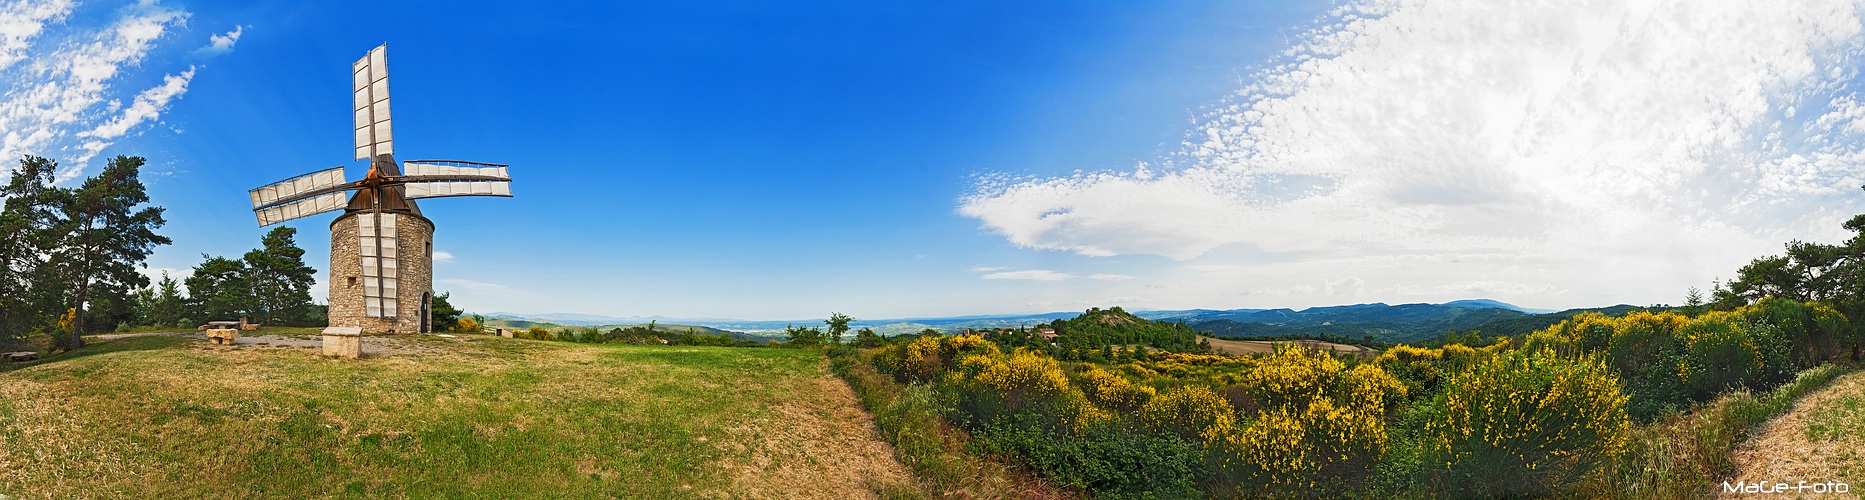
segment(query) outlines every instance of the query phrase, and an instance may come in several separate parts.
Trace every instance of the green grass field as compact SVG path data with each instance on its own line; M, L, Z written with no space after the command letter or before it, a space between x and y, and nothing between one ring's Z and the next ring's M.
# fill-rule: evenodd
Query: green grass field
M107 341L38 362L0 365L0 493L16 498L155 497L546 497L563 498L772 497L917 497L922 491L872 429L847 387L829 375L819 352L802 350L582 345L468 336L452 339L412 335L393 339L404 354L361 360L324 359L313 349L281 347L212 347L188 338L156 336Z

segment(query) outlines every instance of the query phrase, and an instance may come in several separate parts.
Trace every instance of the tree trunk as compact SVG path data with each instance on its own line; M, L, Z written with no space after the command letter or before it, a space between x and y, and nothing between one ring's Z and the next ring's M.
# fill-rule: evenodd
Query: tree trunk
M86 293L88 288L88 276L81 281L76 291L75 298L76 305L73 310L74 315L72 323L70 345L72 349L82 348L83 344L81 336L84 326Z
M90 280L91 268L94 263L93 256L96 248L86 247L80 264L74 297L75 306L72 311L74 315L71 328L71 338L69 346L74 350L83 346L82 333L84 328L85 310L85 303Z

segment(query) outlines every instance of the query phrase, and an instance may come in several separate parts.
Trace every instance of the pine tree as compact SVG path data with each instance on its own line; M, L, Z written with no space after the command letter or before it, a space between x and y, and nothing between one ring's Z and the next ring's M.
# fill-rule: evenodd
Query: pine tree
M183 314L184 300L180 292L178 282L171 277L165 270L156 287L154 301L150 309L149 319L153 325L162 327L175 326Z
M143 158L119 156L112 159L100 175L88 179L60 203L61 219L52 233L59 239L50 261L59 268L71 288L70 302L76 313L66 345L69 349L82 346L81 335L87 330L85 309L93 290L114 295L148 285L148 278L136 271L157 245L172 243L169 239L153 232L164 224L161 207L138 207L150 201L138 177Z
M53 186L57 163L45 158L25 156L7 184L0 187L0 196L5 198L4 208L0 208L0 339L21 337L36 328L49 327L65 309L62 298L63 280L57 279L55 267L47 265L52 232L57 220L57 205L66 192Z
M315 283L316 270L305 264L302 258L305 251L294 244L295 228L281 226L270 231L262 238L262 248L247 252L243 259L245 266L244 282L250 289L251 299L249 312L255 321L267 324L280 324L298 321L311 305L310 289Z
M188 301L192 314L207 321L232 320L249 313L252 307L252 295L246 280L246 267L243 261L203 254L204 262L193 268L193 274L184 281L189 297Z
M456 326L463 312L450 304L450 292L444 292L432 296L430 302L431 329L435 332L446 331Z

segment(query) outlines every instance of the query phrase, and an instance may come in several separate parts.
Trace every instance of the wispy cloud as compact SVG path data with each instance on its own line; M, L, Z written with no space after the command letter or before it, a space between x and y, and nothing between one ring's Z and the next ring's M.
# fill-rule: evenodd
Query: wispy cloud
M1048 270L1038 270L1009 271L995 272L983 275L982 279L1005 280L1059 281L1074 278L1072 274Z
M7 69L0 77L0 158L18 158L26 153L63 159L60 180L79 177L85 164L103 149L142 126L159 121L160 114L184 92L196 71L192 68L166 77L159 85L137 92L122 89L125 70L139 66L162 38L185 23L190 14L148 0L117 9L109 25L93 30L64 24L76 6L72 1L26 2L0 5L0 68ZM121 102L125 97L132 101L126 108Z
M1532 290L1621 287L1615 297L1675 294L1792 239L1837 239L1841 220L1863 209L1857 188L1865 181L1865 112L1854 89L1862 50L1860 2L1831 0L1782 3L1729 1L1545 2L1527 0L1367 1L1353 2L1328 16L1230 99L1206 112L1177 153L1129 169L1036 179L986 175L958 209L1017 246L1098 256L1152 254L1203 265L1237 262L1231 255L1271 253L1285 260L1331 260L1329 275L1361 275L1389 281L1364 283L1370 291L1417 284L1418 293L1438 293L1431 283L1486 283L1481 290ZM1426 267L1390 268L1390 260L1410 255L1451 256ZM1659 278L1629 284L1630 273Z
M433 251L433 260L436 262L451 262L455 259L454 255L449 252L437 250Z
M456 278L436 280L439 283L468 290L479 291L505 290L509 288L504 285L477 281L468 279L461 279Z
M232 51L235 45L242 35L244 26L236 26L234 30L223 34L215 35L210 36L209 43L195 51L197 54L206 55L220 55L228 53Z
M1133 279L1133 276L1114 274L1097 274L1082 276L1071 273L1049 270L1034 269L1030 270L990 272L982 276L983 279L1010 280L1058 281L1081 278L1109 281L1120 281ZM975 268L974 272L996 271L1004 268L982 268Z
M133 127L155 120L167 108L170 101L186 92L188 84L195 73L195 68L191 67L182 73L166 76L162 85L148 89L137 95L130 106L124 109L115 117L91 130L80 132L76 136L90 139L84 146L89 154L95 155L109 140L117 139L128 133Z

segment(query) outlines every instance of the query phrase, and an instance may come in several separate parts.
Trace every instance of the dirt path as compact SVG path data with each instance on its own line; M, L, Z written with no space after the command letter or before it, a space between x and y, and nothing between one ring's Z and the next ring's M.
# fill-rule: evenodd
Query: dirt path
M1865 498L1865 372L1857 372L1833 381L1829 386L1802 399L1786 414L1763 425L1731 455L1736 471L1731 479L1752 482L1764 481L1794 485L1805 480L1808 484L1836 481L1849 484L1848 496ZM1797 495L1773 495L1792 499ZM1722 497L1731 498L1738 496L1724 493Z
M895 458L893 447L879 438L871 416L862 408L855 394L844 382L829 373L825 362L819 377L793 379L793 396L770 408L772 413L752 419L748 425L731 430L732 438L721 443L721 448L751 451L751 462L727 464L736 478L734 485L735 492L753 498L871 498L919 495L913 474Z

